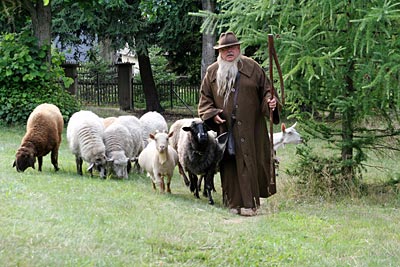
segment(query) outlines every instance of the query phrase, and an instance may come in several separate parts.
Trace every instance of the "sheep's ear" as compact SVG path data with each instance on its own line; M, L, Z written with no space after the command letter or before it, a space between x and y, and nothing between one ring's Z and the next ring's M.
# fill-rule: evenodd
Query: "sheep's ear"
M171 132L168 134L168 138L172 137L174 133L175 132Z
M16 160L14 160L13 165L12 167L16 167Z
M282 132L285 132L286 128L285 124L283 123L282 122L281 127Z
M107 158L107 160L106 158L107 162L113 162L115 160L112 158Z
M155 139L155 135L151 133L149 135L150 139L154 139L153 140Z
M185 126L186 127L182 127L182 131L183 130L187 132L191 130L191 127Z
M291 128L295 128L297 124L297 120L291 127Z

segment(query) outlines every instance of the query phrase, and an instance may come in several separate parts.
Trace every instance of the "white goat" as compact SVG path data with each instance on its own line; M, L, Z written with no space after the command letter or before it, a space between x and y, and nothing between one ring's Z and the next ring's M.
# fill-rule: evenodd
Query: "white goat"
M284 123L281 124L281 132L273 134L274 151L277 151L278 148L282 147L286 144L299 144L303 142L303 140L300 135L296 130L295 127L297 123L297 121L295 124L288 128L287 129Z
M164 177L166 177L167 183L167 192L171 193L170 185L173 174L174 169L178 162L178 155L175 149L168 145L168 140L173 134L173 132L168 133L164 132L158 132L155 134L150 134L150 141L140 154L138 158L138 162L141 168L145 170L152 181L153 189L156 190L156 184L159 185L161 194L165 192L165 188Z

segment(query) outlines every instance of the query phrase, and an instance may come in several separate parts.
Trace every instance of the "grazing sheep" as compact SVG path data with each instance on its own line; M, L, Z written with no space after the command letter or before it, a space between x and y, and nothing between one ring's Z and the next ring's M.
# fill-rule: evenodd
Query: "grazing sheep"
M225 133L215 138L215 133L208 132L208 127L202 122L192 121L191 125L182 127L178 143L178 154L179 162L182 166L184 170L188 172L190 180L190 190L194 193L195 197L199 198L199 181L197 175L201 176L201 181L204 177L205 182L204 189L207 194L209 200L209 204L213 205L214 203L211 193L214 187L214 175L217 171L219 162L222 159L227 139L227 134Z
M118 123L124 125L129 130L134 146L132 147L132 151L127 154L132 155L131 160L135 162L138 171L139 167L137 163L137 158L144 147L144 144L142 136L143 128L142 130L142 125L140 121L136 116L130 115L123 115L118 117L116 121L113 123ZM128 165L128 173L130 172L131 166L131 162L129 162Z
M125 125L118 123L113 123L105 129L103 137L104 144L106 149L107 165L110 166L113 171L118 178L128 178L128 164L130 164L130 158L134 157L133 152L136 144L132 138L130 133L128 129Z
M19 172L24 172L29 167L35 168L34 166L37 156L38 160L38 170L42 171L43 156L45 156L51 151L51 163L53 164L55 171L59 171L58 162L58 152L62 137L61 137L64 125L63 117L58 107L52 104L45 103L36 107L29 116L26 127L26 133L23 138L20 146L16 153L16 158L12 166Z
M160 190L161 194L165 192L165 188L164 177L166 177L167 183L167 192L171 194L170 184L174 169L178 162L178 157L177 153L174 148L168 145L168 140L173 134L173 132L168 133L164 132L158 132L155 134L150 134L151 141L149 143L140 154L138 160L140 166L145 170L152 181L153 187L156 191L156 184L159 185Z
M142 124L143 134L144 147L148 144L149 134L153 134L157 131L161 132L165 131L168 132L168 125L164 117L159 113L155 111L151 111L142 115L139 120L140 120L141 124Z
M174 132L174 135L169 139L169 143L177 152L178 150L178 143L182 129L182 127L186 126L190 126L193 121L199 123L203 121L199 118L183 118L185 119L180 119L174 122L170 127L169 133L170 132ZM186 186L190 186L190 182L180 162L178 162L178 168L179 172L183 179Z
M89 163L88 170L93 177L93 172L92 172L94 165L99 172L102 178L105 178L106 173L105 172L106 157L105 152L105 146L103 141L104 127L102 119L92 112L90 111L82 110L73 114L70 119L67 128L67 138L71 152L75 155L76 159L77 173L82 176L82 166L83 160Z
M300 135L296 130L295 127L297 124L297 122L287 129L284 123L281 124L281 132L273 134L274 149L276 152L278 148L282 147L286 144L299 144L303 142L303 141Z
M103 124L105 128L106 128L111 125L111 124L117 120L117 117L108 117L103 119Z

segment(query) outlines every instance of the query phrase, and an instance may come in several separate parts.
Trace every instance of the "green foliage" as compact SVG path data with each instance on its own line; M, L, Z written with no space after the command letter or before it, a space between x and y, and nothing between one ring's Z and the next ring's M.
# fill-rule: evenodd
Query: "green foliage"
M31 37L28 33L24 32L20 34L5 34L0 37L0 119L4 124L25 123L31 111L38 105L46 102L58 105L66 121L78 108L78 103L62 86L68 87L71 84L72 80L66 77L63 70L60 66L62 59L61 55L54 54L52 58L52 65L44 64L46 56L46 48L43 47L39 49L35 38Z
M161 48L157 46L153 46L149 48L149 56L153 73L154 80L156 84L161 83L172 82L176 81L177 78L175 74L169 69L168 68L168 62L167 58L163 55ZM141 79L140 74L134 77L136 82L141 82Z
M400 134L398 112L400 108L400 97L398 87L400 79L400 57L396 51L400 50L399 32L400 22L400 4L394 1L382 0L365 1L319 0L301 1L291 0L287 1L247 0L239 1L227 0L221 2L222 9L216 20L214 15L208 21L208 29L215 29L222 31L229 29L235 31L243 42L243 49L250 48L255 52L254 56L264 67L268 67L268 33L275 34L275 45L285 77L285 83L287 103L285 109L289 109L297 119L314 138L321 138L333 146L338 154L333 162L339 159L343 168L339 168L344 176L346 171L351 175L355 175L357 169L367 158L366 149L377 148L382 139ZM333 129L326 124L333 121L337 125ZM326 164L322 159L319 164Z
M361 178L361 169L357 168L355 173L350 178L343 175L342 169L346 163L342 161L340 157L338 157L333 154L329 155L325 154L322 155L315 151L310 146L298 146L296 149L296 154L300 157L293 169L287 170L287 174L295 178L300 190L299 191L305 194L327 198L349 195L355 197L359 197L362 189Z

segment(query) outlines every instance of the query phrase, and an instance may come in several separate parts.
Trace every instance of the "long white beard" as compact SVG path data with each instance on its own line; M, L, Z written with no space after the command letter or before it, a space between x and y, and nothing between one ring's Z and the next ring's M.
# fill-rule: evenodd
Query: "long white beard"
M224 102L223 106L225 107L229 97L231 90L233 87L235 82L236 76L238 72L238 68L237 64L240 60L241 56L238 56L234 61L230 62L223 60L220 55L219 55L217 59L218 65L217 75L216 80L217 78L218 95L223 96L224 98Z

